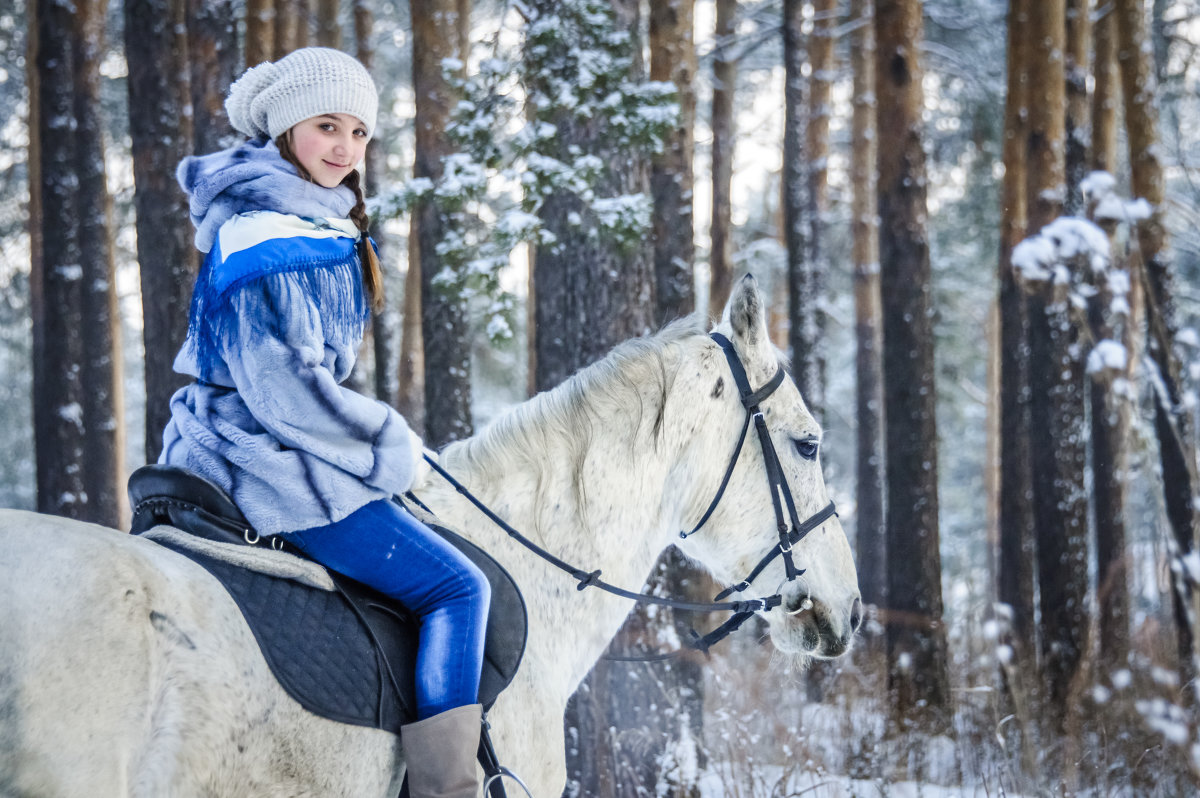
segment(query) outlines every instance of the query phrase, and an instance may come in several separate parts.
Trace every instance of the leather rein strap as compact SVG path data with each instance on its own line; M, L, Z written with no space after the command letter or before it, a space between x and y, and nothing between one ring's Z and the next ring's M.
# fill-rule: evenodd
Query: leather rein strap
M692 630L691 639L683 643L689 648L706 652L708 648L737 629L756 612L770 610L782 604L782 593L760 598L725 602L730 595L746 590L757 576L777 557L783 556L787 581L792 581L805 572L795 568L791 552L796 543L836 513L833 502L803 522L798 521L794 502L769 434L760 404L783 383L785 372L780 366L772 379L756 392L751 389L746 373L730 341L723 335L712 333L711 337L724 351L747 413L738 442L716 495L696 527L680 536L685 538L695 533L708 521L725 492L753 420L763 452L780 541L766 554L744 580L722 591L713 602L703 603L682 601L623 589L601 580L601 570L589 571L575 567L540 547L501 518L444 469L434 458L426 454L424 460L459 493L512 538L538 556L577 579L577 590L595 587L612 594L639 602L696 612L729 611L734 614L718 628L703 636ZM791 523L790 529L784 515L780 496L786 505ZM676 653L653 658L609 658L646 660L674 657Z

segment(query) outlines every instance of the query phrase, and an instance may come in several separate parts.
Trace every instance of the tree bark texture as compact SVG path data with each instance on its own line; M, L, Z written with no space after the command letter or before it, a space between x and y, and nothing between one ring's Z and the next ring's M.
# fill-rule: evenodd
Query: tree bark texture
M828 211L828 167L832 85L835 78L834 41L838 7L838 0L817 0L813 4L813 28L807 39L810 72L805 131L805 191L803 221L806 231L798 278L799 286L789 307L790 342L794 376L808 407L818 420L823 420L825 412L826 360L826 302L829 266L825 249L826 218Z
M1085 208L1079 185L1088 172L1089 109L1088 92L1089 57L1091 41L1090 0L1066 0L1065 18L1066 32L1065 64L1066 96L1065 134L1066 176L1065 209L1068 215L1083 217Z
M788 306L789 349L795 365L795 379L806 401L813 375L807 373L808 363L802 359L806 350L804 325L814 323L803 318L806 311L811 309L809 265L806 261L808 246L809 225L806 218L808 162L806 129L807 125L806 95L809 84L802 72L806 55L803 12L805 4L802 0L784 0L782 29L785 78L783 152L781 183Z
M1032 495L1028 320L1028 308L1011 263L1012 250L1025 238L1027 228L1026 169L1028 133L1027 122L1028 0L1014 0L1009 8L1007 52L1008 67L1003 152L1005 172L1002 184L1002 219L998 289L1000 385L999 457L1000 487L998 530L998 598L1011 612L1008 641L1014 656L1005 678L1015 708L1023 709L1025 694L1036 686L1023 679L1034 665L1036 646L1035 607L1035 545ZM1020 714L1022 721L1032 719L1027 711Z
M36 3L37 53L42 229L41 308L35 308L34 319L40 319L40 334L35 328L35 383L43 392L34 398L39 511L119 526L122 434L112 247L109 235L109 203L104 174L102 130L99 117L99 58L102 18L98 4L86 1L70 7L51 2Z
M372 314L371 332L374 361L374 397L394 407L398 399L397 372L397 317L395 297L385 297L385 307ZM370 73L374 73L375 53L373 43L374 18L369 5L365 0L353 0L354 37L356 57ZM385 158L379 142L368 144L365 156L363 190L368 197L378 194L378 188L385 180ZM330 25L337 26L337 0L322 0L319 10L318 30L328 38ZM390 244L377 224L372 225L371 234L379 249L381 264L387 264L391 255ZM387 270L385 265L385 284Z
M1182 402L1181 366L1173 348L1178 328L1174 303L1174 278L1168 254L1164 222L1164 173L1158 157L1157 113L1155 108L1156 84L1152 62L1146 48L1146 30L1143 3L1136 0L1116 0L1117 58L1121 74L1133 194L1151 203L1151 217L1138 223L1137 236L1141 265L1148 335L1147 350L1159 373L1163 390L1156 390L1155 430L1158 436L1167 516L1173 532L1178 557L1186 555L1196 549L1196 499L1197 479L1191 419ZM1193 683L1197 670L1197 586L1181 577L1175 604L1181 670L1184 683Z
M245 67L249 68L263 62L273 60L275 49L275 0L246 0L245 23L246 27L245 40Z
M163 430L170 418L169 398L190 379L173 371L173 360L186 339L190 298L199 263L188 215L188 200L174 179L176 165L192 152L192 120L185 112L193 93L186 82L181 85L177 76L188 74L190 30L183 36L185 5L202 14L215 9L207 4L204 11L183 0L128 0L124 3L126 60L128 65L129 121L134 167L138 258L141 279L146 393L145 456L148 462L156 462L161 451ZM193 66L214 54L208 50L192 60Z
M432 448L471 436L472 432L469 325L467 309L461 299L434 288L433 279L443 267L436 248L445 231L446 219L430 199L419 203L415 212L419 244L425 373L426 438ZM413 78L416 101L416 144L414 176L438 180L443 172L442 158L451 150L444 133L456 97L442 74L442 61L447 58L460 58L456 0L410 0L413 29Z
M187 59L190 63L193 150L198 153L210 153L221 149L223 140L233 134L224 107L225 97L238 72L238 50L236 18L233 0L187 0Z
M856 331L856 416L857 566L863 603L877 609L886 605L886 544L884 527L883 399L882 395L881 320L875 164L876 159L873 0L851 0L850 23L858 25L850 35L853 82L853 107L851 144L851 182L853 187L851 225Z
M308 0L275 0L274 33L274 60L278 60L295 50L307 46L309 39L309 25L310 17Z
M537 391L544 391L557 385L579 369L601 358L615 345L632 336L644 334L654 327L652 254L647 247L636 246L628 252L589 233L588 225L572 224L572 219L589 213L575 194L557 190L544 201L540 214L544 227L556 236L556 244L537 246L533 271L537 290L535 334ZM604 124L598 119L584 125L567 112L553 114L549 121L558 128L558 149L548 154L562 160L571 159L571 148L598 156L608 167L595 188L597 196L616 196L648 191L648 164L640 157L612 149L606 142ZM533 3L540 15L557 13L557 3L548 1ZM546 59L557 59L561 54L545 53ZM427 358L427 382L432 367Z
M878 148L878 191L883 340L887 498L888 601L887 628L888 676L893 729L913 728L935 735L949 730L951 711L939 552L934 345L930 259L926 229L926 175L921 122L923 105L922 68L918 58L923 38L922 8L918 0L877 0L875 14L877 102L877 129L892 145Z
M1079 330L1067 294L1068 286L1056 281L1045 281L1029 288L1031 428L1038 431L1038 443L1032 447L1033 494L1041 620L1040 626L1041 680L1045 691L1037 708L1050 742L1064 739L1072 713L1071 686L1081 668L1088 631L1088 508L1084 474L1086 463L1085 391ZM1063 53L1066 39L1065 8L1062 0L1046 0L1030 8L1029 125L1027 200L1030 211L1029 234L1036 233L1062 213L1065 196L1065 83Z
M1111 6L1100 12L1093 25L1093 67L1094 83L1091 101L1091 131L1089 165L1090 170L1115 174L1117 151L1117 111L1120 101L1120 77L1117 64L1117 49L1116 16Z
M661 154L655 157L651 165L650 185L654 204L653 226L656 322L660 326L673 319L685 316L694 311L695 301L693 286L695 250L693 234L693 162L696 100L695 87L697 61L694 37L694 0L663 0L650 5L650 80L674 83L680 111L677 125L670 131Z
M732 284L732 228L731 189L735 140L734 98L736 89L738 65L733 53L733 41L738 5L737 0L716 0L716 15L714 38L712 115L711 119L712 139L711 167L712 177L712 215L710 227L710 269L709 312L712 317L719 318L729 297Z
M342 34L339 19L339 0L316 0L316 42L318 46L341 49L342 45ZM356 39L360 48L360 54L363 41L356 28ZM355 11L362 4L355 1Z

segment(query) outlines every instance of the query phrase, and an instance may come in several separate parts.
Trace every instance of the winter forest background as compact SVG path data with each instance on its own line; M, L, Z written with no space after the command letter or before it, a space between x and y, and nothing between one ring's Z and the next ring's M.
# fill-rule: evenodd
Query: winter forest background
M196 265L184 199L171 177L179 158L232 142L220 101L241 69L308 43L340 47L368 63L384 96L365 178L389 281L389 307L375 318L354 384L400 407L434 446L469 434L506 406L555 384L617 343L691 311L718 313L733 278L752 271L772 302L772 329L824 428L825 476L853 541L870 618L852 655L804 670L771 654L760 629L746 629L711 652L662 665L599 662L567 714L572 795L598 796L1012 794L1185 795L1200 787L1200 701L1197 694L1197 384L1200 369L1200 3L1196 0L591 0L40 0L0 3L0 453L0 504L122 525L126 474L156 455ZM707 630L716 620L636 610L614 652L669 650L691 624ZM650 580L655 589L706 599L715 591L705 577L669 554Z

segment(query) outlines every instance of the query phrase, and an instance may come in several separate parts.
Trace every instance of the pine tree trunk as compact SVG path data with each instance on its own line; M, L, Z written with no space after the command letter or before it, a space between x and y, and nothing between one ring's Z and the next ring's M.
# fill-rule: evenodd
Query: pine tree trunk
M405 280L399 362L397 408L414 429L424 429L425 407L424 347L422 329L421 266L418 223L415 214L410 222L410 233L408 239L408 263Z
M800 289L794 296L789 308L790 342L794 376L809 409L818 420L824 420L826 376L826 318L825 307L829 269L825 248L825 218L828 212L828 164L832 84L834 77L834 41L838 0L817 0L813 4L813 27L808 39L808 51L811 70L805 130L805 190L803 221L806 231L799 276Z
M1066 739L1072 712L1071 690L1082 664L1088 629L1088 509L1084 473L1086 463L1085 388L1078 327L1072 318L1066 285L1046 280L1032 290L1029 302L1029 363L1032 429L1038 431L1038 444L1032 447L1033 496L1041 618L1040 639L1042 685L1046 691L1037 708L1048 736L1043 742L1053 757L1062 755L1058 748ZM1033 43L1029 64L1029 119L1027 199L1030 235L1037 232L1063 213L1065 170L1065 79L1061 55L1065 42L1065 10L1062 0L1046 0L1031 7L1029 40ZM1061 767L1067 764L1058 759L1053 765Z
M882 310L887 496L888 603L887 626L888 677L892 728L938 734L950 731L951 705L941 585L938 514L934 339L932 324L931 268L926 229L926 179L922 132L922 69L918 59L923 37L922 5L916 0L878 0L875 15L877 102L877 130L889 131L890 146L878 148L878 191Z
M999 368L999 498L997 570L997 599L1009 612L1005 642L1013 654L1002 670L1009 703L1020 724L1031 724L1034 719L1029 704L1030 693L1037 688L1036 681L1028 678L1036 663L1035 588L1035 543L1032 497L1031 446L1032 440L1029 411L1028 308L1011 263L1012 250L1025 238L1027 227L1026 181L1028 88L1027 84L1029 0L1013 0L1008 13L1007 61L1008 66L1003 153L1001 248L998 274ZM1026 753L1031 751L1029 736L1016 741Z
M737 0L716 0L715 49L713 58L712 135L712 215L710 229L710 257L709 315L715 318L719 318L728 299L732 283L732 255L731 188L735 139L734 99L737 80L737 63L734 59L732 42L738 6Z
M308 44L308 11L307 0L275 0L274 33L274 60L278 60L295 50Z
M1088 170L1089 109L1087 84L1091 35L1090 10L1091 0L1066 0L1065 18L1066 30L1065 70L1066 90L1065 140L1066 148L1066 179L1065 210L1067 215L1084 216L1084 202L1079 187Z
M533 276L537 287L536 342L536 390L543 391L558 385L578 369L604 356L614 345L630 337L643 334L653 327L653 268L649 252L641 249L626 254L590 235L586 227L570 223L572 216L587 212L576 196L560 191L547 198L540 213L544 227L556 236L556 245L537 247ZM550 155L567 159L570 146L596 155L610 167L595 192L600 196L616 196L648 189L647 164L632 156L604 149L602 125L591 124L585 129L566 114L555 119L560 150ZM540 14L555 14L555 2L534 2Z
M371 334L374 359L374 396L389 405L396 405L398 398L396 341L398 336L395 297L385 296L386 304L381 310L372 314ZM353 0L354 35L356 57L370 73L374 73L375 52L372 41L374 26L373 14L365 0ZM385 158L379 141L368 144L365 156L363 189L367 196L376 196L385 176ZM337 0L322 0L319 10L318 31L325 31L324 36L330 41L330 30L337 26ZM379 225L372 225L371 234L380 250L381 259L385 264L389 258L391 242L386 239ZM326 43L321 46L338 46Z
M1130 648L1128 562L1124 511L1132 408L1128 398L1109 381L1093 380L1090 390L1094 510L1096 543L1099 656L1099 672L1112 673L1127 667ZM1117 72L1115 15L1109 7L1093 23L1093 70L1094 78L1089 169L1115 173L1116 156L1116 113L1120 78ZM1096 339L1109 338L1123 344L1129 356L1126 377L1132 384L1136 357L1132 321L1124 318L1119 325L1112 320L1109 297L1102 292L1089 302L1089 321ZM1128 266L1118 260L1116 241L1112 241L1113 268ZM1130 308L1138 307L1130 296Z
M1112 8L1108 7L1094 20L1093 31L1094 84L1091 111L1090 169L1115 174L1117 154L1117 109L1120 102L1120 76L1117 63L1117 49L1116 16Z
M245 39L245 66L248 68L273 59L275 50L275 0L246 0L245 24L246 28Z
M318 46L341 49L342 45L342 33L338 17L340 4L339 0L316 0L316 42ZM364 41L356 26L356 41L358 45L359 58L362 60ZM363 4L355 2L355 12ZM369 8L364 9L369 13ZM358 18L356 13L356 24Z
M652 161L650 182L654 205L653 225L656 321L659 325L692 312L695 305L693 274L695 251L693 235L693 172L694 128L696 103L695 82L697 64L693 22L694 0L664 0L650 5L650 78L654 81L670 82L675 84L680 111L678 124L669 134L662 153Z
M156 463L161 449L163 431L170 417L169 399L189 379L173 372L173 362L187 335L190 297L198 263L188 216L187 198L174 179L175 166L193 151L191 123L183 109L190 103L196 109L188 83L180 84L178 76L188 74L190 29L182 36L185 0L125 0L125 57L128 65L129 120L134 166L138 253L142 295L146 396L145 458ZM197 53L190 63L211 66L212 51Z
M805 3L801 0L784 0L782 27L784 68L785 72L783 154L781 185L788 307L789 348L793 358L804 352L803 323L796 320L810 304L806 297L808 273L806 259L809 229L805 216L807 191L808 156L806 152L806 88L808 83L802 72L805 61L804 10ZM795 378L806 400L811 377L802 361L796 361Z
M220 149L223 140L232 133L224 107L224 101L229 87L237 76L238 66L237 26L233 0L187 0L187 53L190 64L191 101L193 112L192 133L195 153L210 153Z
M110 526L120 526L125 497L123 390L121 379L120 317L117 309L115 264L112 237L112 200L108 191L105 167L104 129L100 104L100 64L104 54L104 4L87 2L75 4L74 20L77 49L74 63L78 193L76 218L83 269L82 301L83 325L77 333L83 336L83 416L85 428L85 466L84 481L90 520Z
M1181 369L1174 347L1178 327L1174 305L1174 278L1169 260L1163 216L1164 194L1163 169L1158 159L1157 115L1154 103L1157 91L1152 63L1145 49L1146 38L1143 3L1133 0L1116 0L1115 6L1118 47L1117 57L1121 72L1133 194L1151 204L1152 216L1138 224L1137 234L1148 331L1147 349L1161 379L1162 390L1155 390L1155 428L1158 437L1167 516L1173 532L1179 558L1196 550L1196 501L1197 480L1192 423L1184 403ZM1197 621L1200 616L1200 592L1192 581L1183 578L1187 568L1178 569L1175 608L1182 682L1193 685L1197 672Z
M472 435L470 333L465 302L433 287L433 279L444 266L436 250L445 233L446 219L430 199L419 203L415 212L419 242L425 374L426 437L428 445L435 448ZM442 159L451 149L444 133L456 97L442 73L443 59L460 58L456 0L410 0L413 29L413 81L416 100L416 144L414 176L435 181L442 176Z
M104 179L102 133L99 121L99 7L92 1L67 7L51 2L38 2L33 17L36 26L38 89L41 219L41 274L34 281L34 314L35 388L41 392L34 396L38 510L118 526L121 431L113 261L108 231L108 197Z
M863 601L873 614L886 605L886 542L884 532L884 507L883 416L878 234L874 172L876 155L874 69L873 0L851 0L850 22L862 22L852 31L850 45L853 76L853 105L851 159L852 206L851 225L856 331L856 490L857 494L856 537L857 568Z

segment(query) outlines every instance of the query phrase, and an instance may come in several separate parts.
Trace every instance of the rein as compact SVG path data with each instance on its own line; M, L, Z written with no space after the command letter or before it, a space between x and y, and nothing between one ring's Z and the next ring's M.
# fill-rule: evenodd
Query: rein
M601 579L601 570L587 570L575 567L542 548L500 517L443 468L434 458L426 454L423 459L461 495L508 535L533 553L578 581L577 590L595 587L614 595L639 602L695 612L729 611L734 614L717 628L703 636L691 629L691 639L683 642L687 648L704 652L737 629L758 611L768 611L783 604L782 594L778 592L768 597L731 601L724 600L733 594L743 592L776 557L783 556L787 581L793 581L804 573L804 569L795 569L791 551L796 543L836 513L833 501L803 522L798 520L793 499L759 405L783 383L785 374L781 365L769 382L757 391L751 390L746 373L730 341L723 335L712 333L711 337L724 351L747 413L739 439L716 495L698 524L689 532L680 532L681 539L695 534L710 518L725 492L753 421L763 452L780 539L764 556L744 580L720 592L712 602L688 602L620 588ZM609 657L618 660L658 661L678 656L679 651L664 656L635 658ZM780 496L786 504L791 527L784 516Z

